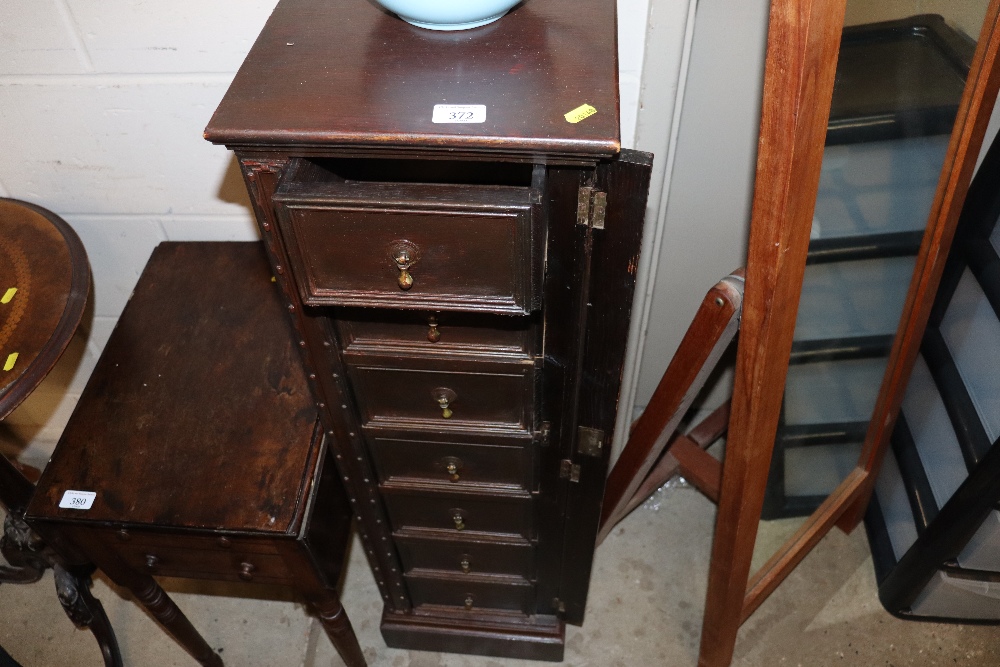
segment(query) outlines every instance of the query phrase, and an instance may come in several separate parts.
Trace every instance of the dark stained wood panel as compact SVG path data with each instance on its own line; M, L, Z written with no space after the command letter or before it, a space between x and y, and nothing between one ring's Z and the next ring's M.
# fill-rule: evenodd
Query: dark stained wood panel
M620 150L615 3L604 0L527 0L493 24L466 31L440 32L413 27L365 0L285 0L278 5L205 131L206 139L235 147L248 145L400 148L419 144L424 149L455 149L524 155L612 157ZM431 115L435 104L485 104L485 123L433 124ZM585 103L597 108L595 116L570 124L563 115Z
M310 480L302 477L314 448L317 414L267 260L259 243L164 243L156 248L94 372L43 476L29 512L33 517L191 528L215 528L280 533L296 530ZM65 490L94 491L97 495L90 510L60 509L58 503Z

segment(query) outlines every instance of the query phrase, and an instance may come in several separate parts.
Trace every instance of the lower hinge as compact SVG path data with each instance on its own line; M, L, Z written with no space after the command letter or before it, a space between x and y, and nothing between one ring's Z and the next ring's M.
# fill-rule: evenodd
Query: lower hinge
M604 229L607 205L607 193L596 190L592 187L579 187L578 197L577 223L582 226L588 226L597 229Z
M564 459L560 461L560 471L559 475L561 479L568 479L572 482L579 482L580 478L581 466L577 464L573 464L570 459Z
M566 610L565 603L557 597L554 597L551 604L554 610L559 613L565 613Z

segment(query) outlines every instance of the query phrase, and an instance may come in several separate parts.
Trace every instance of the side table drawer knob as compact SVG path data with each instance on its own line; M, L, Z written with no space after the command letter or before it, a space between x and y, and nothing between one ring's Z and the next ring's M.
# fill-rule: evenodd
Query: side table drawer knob
M471 568L471 564L468 557L464 557L460 562L460 567L463 573L469 574Z
M145 558L145 562L147 569L153 570L160 564L160 559L155 555L151 554L147 554Z
M463 515L459 512L454 512L452 517L456 530L465 530L465 524Z
M468 594L464 602L465 610L472 610L474 602L473 596L470 594Z
M253 573L255 572L256 568L252 563L246 562L242 562L240 565L239 578L245 581L252 581L253 577Z

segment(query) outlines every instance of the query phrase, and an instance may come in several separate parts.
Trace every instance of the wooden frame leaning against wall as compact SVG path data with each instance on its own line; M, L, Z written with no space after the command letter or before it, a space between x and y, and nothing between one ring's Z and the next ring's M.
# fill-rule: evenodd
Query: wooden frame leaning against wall
M764 92L741 329L727 448L711 562L699 661L701 667L723 667L730 664L739 627L834 525L848 532L859 524L872 491L919 346L1000 85L1000 0L990 1L968 78L894 343L862 451L855 469L763 567L751 577L750 568L778 420L806 258L845 9L846 0L772 0L764 79Z

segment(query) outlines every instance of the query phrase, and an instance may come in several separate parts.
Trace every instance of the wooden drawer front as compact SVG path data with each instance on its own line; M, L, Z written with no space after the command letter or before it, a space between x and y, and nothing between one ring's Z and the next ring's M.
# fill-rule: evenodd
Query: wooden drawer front
M413 604L419 606L424 604L460 607L473 611L477 609L497 609L519 611L531 615L535 606L534 586L529 582L518 578L508 577L478 577L471 575L455 578L438 575L434 573L411 573L404 574Z
M424 488L387 484L381 487L393 529L420 528L444 529L458 536L483 532L522 536L529 539L533 536L533 515L530 495L495 495L464 493L442 492L431 487Z
M313 305L354 305L372 307L526 313L532 311L532 223L528 187L425 185L343 182L300 187L291 182L280 187L274 198L277 212L291 251L290 261L305 304Z
M448 572L453 575L490 573L518 576L528 579L534 578L534 547L526 541L504 540L495 538L457 539L444 536L431 531L405 531L395 535L394 540L405 570L436 570Z
M408 479L422 479L456 486L485 485L532 490L532 439L528 436L489 439L469 433L458 433L443 440L440 433L431 434L367 427L365 431L381 482Z
M532 318L491 315L472 313L413 311L392 311L349 309L339 313L335 323L344 349L357 350L388 348L426 352L454 351L517 354L529 356L533 353L532 337L533 333Z
M94 529L107 544L118 544L132 548L161 548L184 549L262 554L280 554L275 537L246 537L227 535L214 535L152 531L145 528L134 529L126 527L121 529Z
M204 550L172 547L143 547L138 545L122 544L115 548L124 561L133 568L156 576L172 576L190 578L218 579L276 584L291 582L292 578L282 557L277 555L246 553L229 549Z
M483 365L467 364L460 368L446 361L422 361L399 359L394 367L386 366L393 360L381 359L362 360L352 355L346 355L358 405L363 421L418 421L426 424L453 427L463 424L469 426L492 424L508 428L515 426L530 432L533 422L533 366L526 363L495 364ZM441 399L447 401L447 412L442 406Z

